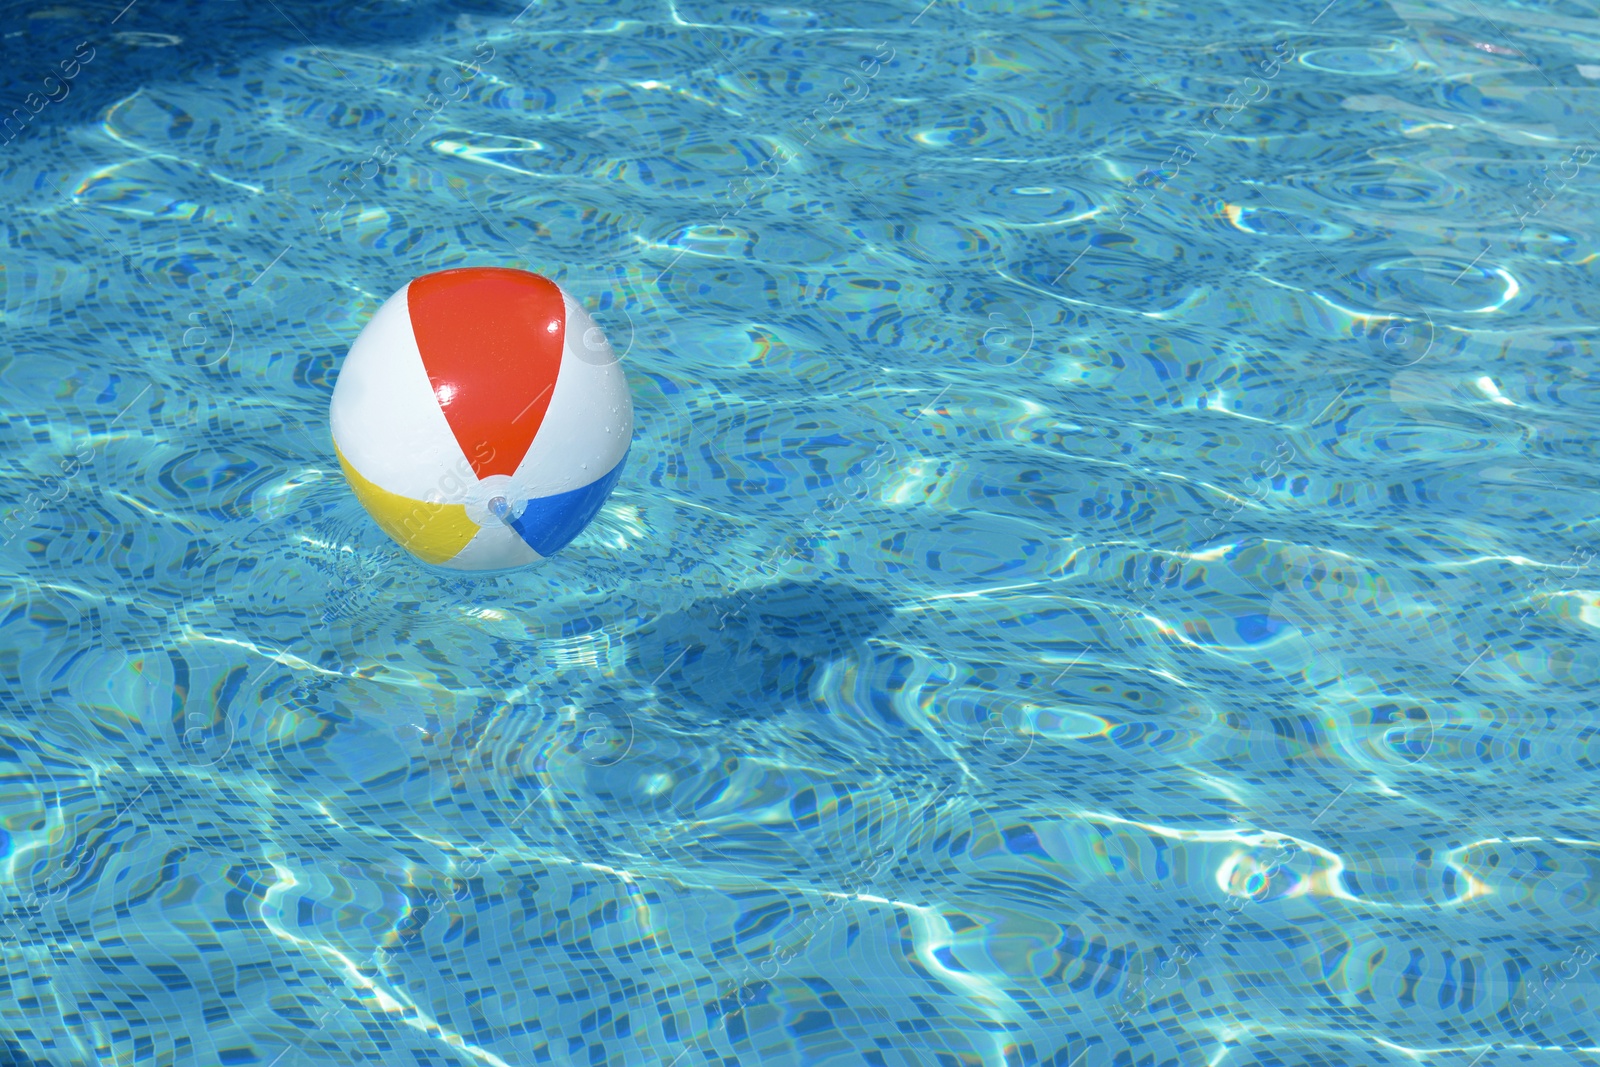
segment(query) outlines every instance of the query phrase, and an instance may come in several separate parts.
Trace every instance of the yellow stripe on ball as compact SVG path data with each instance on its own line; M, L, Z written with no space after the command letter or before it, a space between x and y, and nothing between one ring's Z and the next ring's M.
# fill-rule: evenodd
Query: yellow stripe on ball
M346 478L361 503L385 533L414 555L426 562L436 564L444 563L459 554L480 530L467 516L465 506L456 504L438 504L421 501L385 490L358 473L335 444L336 454Z

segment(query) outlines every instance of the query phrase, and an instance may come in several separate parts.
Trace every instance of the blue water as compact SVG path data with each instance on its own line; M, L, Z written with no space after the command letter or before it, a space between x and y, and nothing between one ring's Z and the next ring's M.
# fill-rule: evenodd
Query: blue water
M807 10L694 1L362 3L10 3L0 15L8 137L3 152L3 519L0 1060L24 1064L928 1065L1567 1065L1600 1059L1596 502L1600 14L1590 2L850 2ZM600 518L555 560L523 574L473 579L423 568L383 537L339 477L325 418L340 359L375 307L413 275L466 264L523 267L554 277L592 308L629 368L638 426L628 469Z

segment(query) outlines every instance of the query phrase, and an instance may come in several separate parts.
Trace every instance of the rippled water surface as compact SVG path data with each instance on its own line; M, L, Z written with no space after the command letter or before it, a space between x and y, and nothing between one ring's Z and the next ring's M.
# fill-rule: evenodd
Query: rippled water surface
M11 140L1 147L4 378L0 1059L24 1064L819 1065L1042 1067L1594 1063L1600 1056L1596 508L1600 10L1588 0L865 2L788 9L692 0L439 4L59 2L0 11ZM377 305L413 275L467 264L540 270L585 300L626 358L638 420L628 471L592 528L539 570L475 579L420 567L378 532L341 479L326 428L339 360Z

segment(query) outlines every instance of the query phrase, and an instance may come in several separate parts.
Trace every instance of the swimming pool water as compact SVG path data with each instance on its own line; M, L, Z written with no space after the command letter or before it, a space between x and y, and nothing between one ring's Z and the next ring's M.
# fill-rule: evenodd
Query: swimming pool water
M957 1065L1555 1065L1596 1061L1600 588L1594 577L1600 11L1578 0L1190 4L944 0L780 8L696 0L516 4L62 2L5 8L3 410L0 1037L14 1064ZM474 579L418 566L381 535L341 480L326 429L327 402L343 354L377 304L416 274L470 264L542 271L587 302L629 368L638 426L627 472L595 524L559 556L531 572Z

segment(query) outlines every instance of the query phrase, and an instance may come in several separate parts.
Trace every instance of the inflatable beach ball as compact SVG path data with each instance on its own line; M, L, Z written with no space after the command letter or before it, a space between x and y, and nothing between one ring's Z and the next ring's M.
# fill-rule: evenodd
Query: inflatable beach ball
M579 304L553 282L536 274L511 269L471 268L442 271L415 279L384 303L358 336L341 366L330 405L331 430L340 465L356 496L379 526L400 545L425 562L463 570L495 570L525 565L551 555L572 540L596 515L621 474L632 435L632 406L625 376L602 331Z

